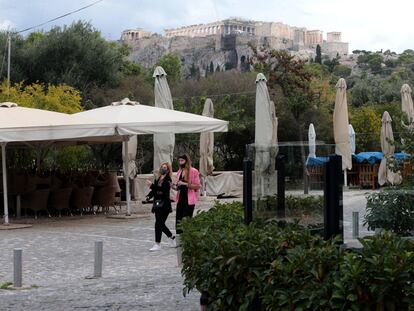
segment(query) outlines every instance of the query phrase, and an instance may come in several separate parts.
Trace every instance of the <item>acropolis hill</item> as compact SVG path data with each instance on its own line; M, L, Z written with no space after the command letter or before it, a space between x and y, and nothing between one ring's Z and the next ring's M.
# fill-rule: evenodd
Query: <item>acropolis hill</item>
M232 18L211 23L186 26L173 29L165 29L165 35L163 36L141 29L131 29L123 31L121 41L132 47L131 59L146 67L153 66L160 57L167 53L177 54L181 59L184 76L188 76L192 70L196 69L204 76L207 68L211 67L222 70L233 69L243 70L243 66L252 54L249 42L259 47L264 47L272 49L284 49L305 58L314 57L317 45L321 46L322 54L332 57L338 55L343 56L348 54L348 42L342 42L341 32L328 32L325 39L321 30L309 30L305 28L292 26L277 22L264 22L247 20L239 18Z

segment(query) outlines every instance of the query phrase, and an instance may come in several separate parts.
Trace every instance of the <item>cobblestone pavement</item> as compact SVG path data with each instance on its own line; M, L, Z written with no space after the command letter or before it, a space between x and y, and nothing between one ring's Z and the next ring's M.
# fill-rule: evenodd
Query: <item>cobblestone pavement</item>
M160 252L152 253L148 251L154 240L154 219L151 213L145 213L142 218L125 220L107 218L103 216L66 217L58 219L36 221L32 228L0 231L0 285L12 279L12 256L14 248L23 248L23 283L28 286L35 285L39 287L26 290L0 290L0 310L76 310L80 309L91 310L199 310L199 294L195 292L183 297L183 281L177 264L176 249L168 248L166 242L162 243L163 248ZM364 192L344 192L344 217L345 237L350 237L352 210L358 210L362 220L365 203ZM98 279L84 279L93 274L94 243L97 239L104 242L103 278ZM197 209L208 209L212 204L212 200L199 202ZM175 214L171 214L167 222L169 228L174 229ZM360 230L363 235L368 233L361 224Z

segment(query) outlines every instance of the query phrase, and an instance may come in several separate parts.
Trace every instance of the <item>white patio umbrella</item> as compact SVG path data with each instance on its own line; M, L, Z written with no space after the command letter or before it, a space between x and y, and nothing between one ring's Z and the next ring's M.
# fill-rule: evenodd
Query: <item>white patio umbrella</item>
M378 175L378 181L381 186L388 182L393 185L402 183L402 177L400 171L394 172L388 167L389 160L390 161L394 155L395 147L393 144L394 139L392 127L392 120L388 112L386 111L382 115L381 140L381 148L383 153L383 157L380 164Z
M120 102L114 103L108 106L98 108L82 112L77 114L92 118L106 123L115 127L118 135L125 135L129 136L134 135L150 134L173 133L190 133L213 132L222 132L227 131L228 122L221 120L183 112L143 105L125 98ZM129 187L127 187L127 213L130 214L130 206ZM129 176L129 172L125 171L125 176ZM125 154L128 154L129 150L124 150ZM127 171L129 166L125 166Z
M351 154L355 154L356 148L356 135L353 127L352 124L349 124L349 145L350 143Z
M259 73L256 79L256 92L255 115L255 171L257 195L262 196L270 195L270 182L274 173L274 159L277 153L271 151L276 150L277 136L277 119L275 113L274 103L270 99L267 87L267 80L263 74Z
M203 180L203 193L206 197L207 186L206 184L207 176L212 174L214 167L213 157L214 149L214 133L210 132L204 132L200 134L200 151L199 170ZM214 109L212 100L208 97L205 102L202 114L203 116L212 117L214 116Z
M30 108L20 107L15 103L6 102L0 104L0 141L2 152L3 189L4 207L4 223L9 225L8 208L7 183L6 150L6 145L14 145L18 144L35 145L45 141L54 142L60 142L68 140L81 139L98 139L102 136L109 140L113 137L119 139L115 136L115 128L102 122L80 116L75 116L62 113Z
M347 187L347 174L346 170L352 168L352 159L351 150L349 142L349 123L347 102L346 91L347 88L345 80L346 79L340 78L336 85L336 93L335 106L333 116L334 137L335 143L335 153L342 156L342 169L344 172L344 183Z
M315 158L316 156L316 131L315 133L314 125L311 123L310 123L308 132L308 136L309 152L308 158Z
M133 180L135 177L137 173L136 161L137 147L137 135L132 135L129 140L125 142L124 140L123 144L122 153L123 165L123 169L124 173L128 171L128 175L125 174L126 177L127 175L129 180ZM129 186L130 190L133 190L134 188L131 189L130 184ZM134 193L132 193L132 196L134 196ZM125 167L127 164L128 168Z
M204 132L200 134L200 166L199 164L200 173L203 177L211 175L214 169L213 159L214 145L214 133L210 132ZM214 109L212 100L208 97L205 102L203 110L202 115L208 117L214 117Z
M407 116L407 118L409 122L408 126L413 126L414 124L414 108L412 99L411 95L412 91L409 85L404 83L401 89L402 106L402 110ZM402 121L404 125L405 125L403 121Z
M165 133L161 134L154 134L154 154L153 167L154 171L158 170L161 164L165 162L172 164L175 141L175 137L173 133ZM166 77L167 75L163 68L159 66L157 66L152 76L155 78L154 90L155 100L155 107L173 110L173 102L169 86Z

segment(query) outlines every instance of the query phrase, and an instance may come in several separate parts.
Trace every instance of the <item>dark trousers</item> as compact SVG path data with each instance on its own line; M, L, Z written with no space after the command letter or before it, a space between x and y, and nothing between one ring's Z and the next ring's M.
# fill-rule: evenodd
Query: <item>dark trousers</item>
M156 217L155 226L155 240L156 244L161 242L161 238L163 231L167 236L168 237L172 237L172 233L171 232L165 224L166 221L168 217L169 213L168 211L157 211L159 212L155 212L155 219Z
M179 226L180 221L185 217L187 217L192 218L195 206L196 205L189 205L185 203L179 202L178 202L176 210L176 233L181 235L182 231L181 229L177 229Z

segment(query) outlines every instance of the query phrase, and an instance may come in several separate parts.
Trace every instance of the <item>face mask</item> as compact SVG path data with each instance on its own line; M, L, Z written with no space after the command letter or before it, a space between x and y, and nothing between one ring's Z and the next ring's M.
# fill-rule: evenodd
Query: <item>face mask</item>
M163 168L160 169L160 174L163 175L167 174L167 169Z
M182 168L185 168L186 164L187 163L182 163L184 164L180 164L181 169Z

